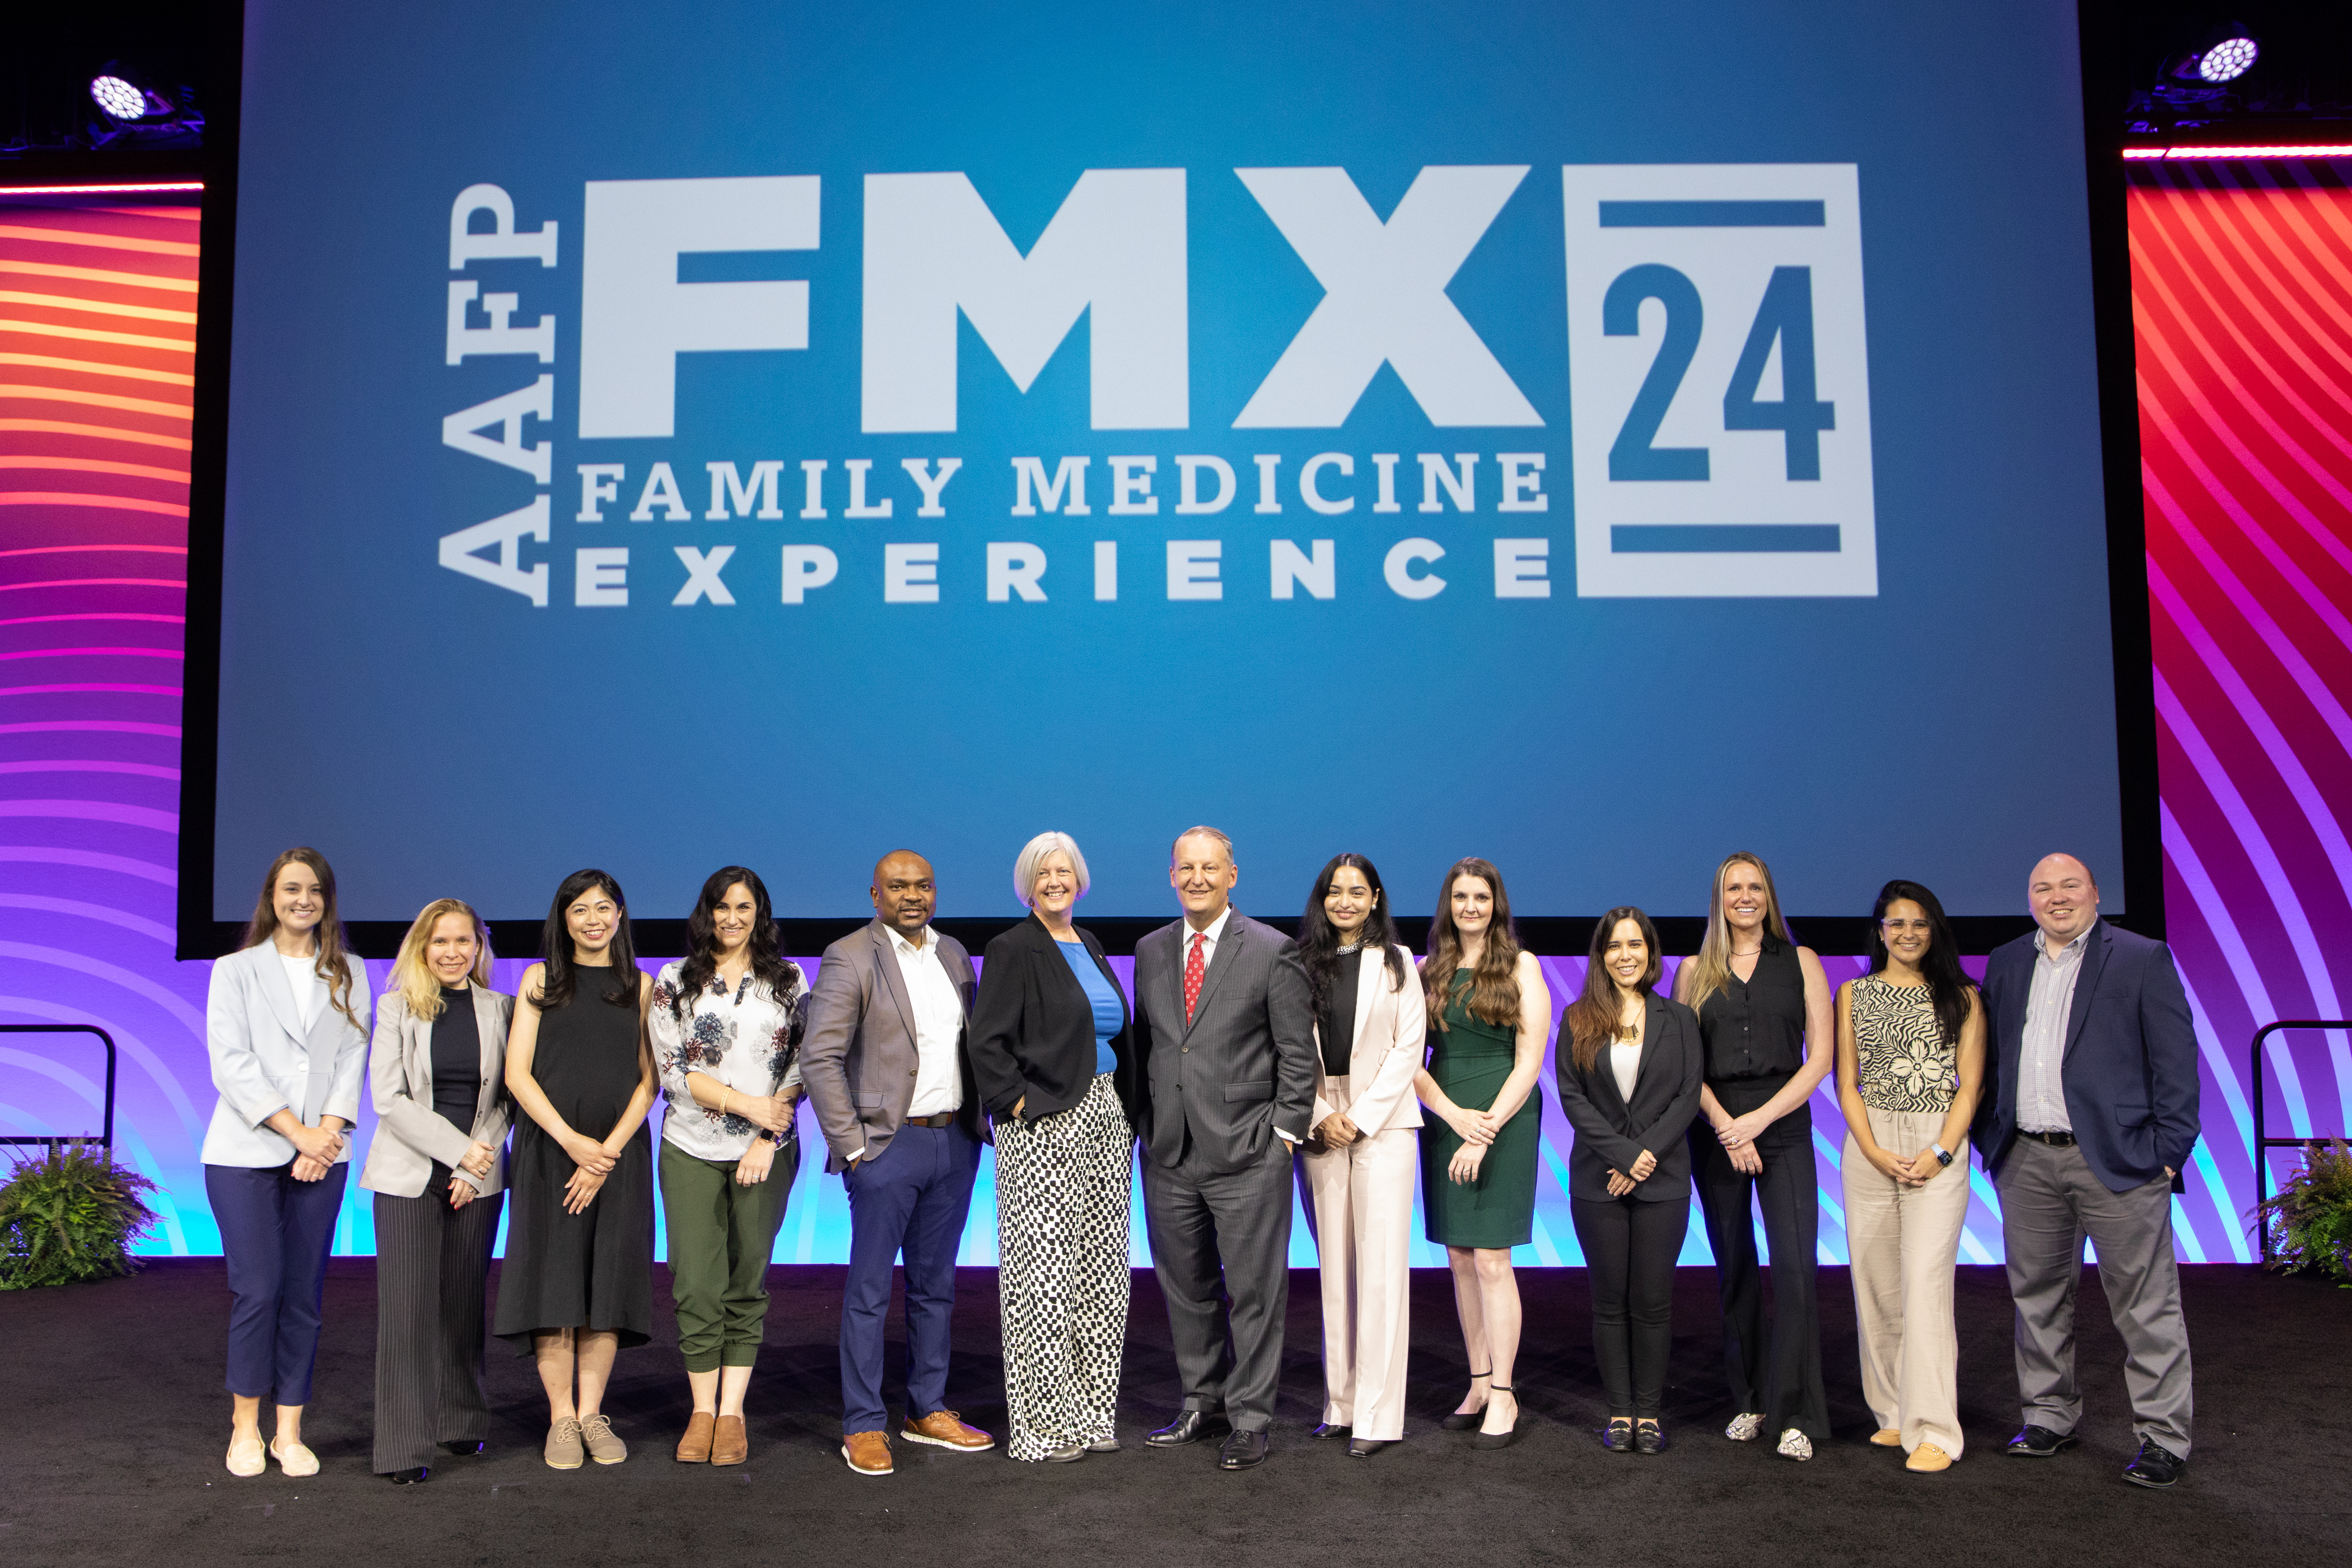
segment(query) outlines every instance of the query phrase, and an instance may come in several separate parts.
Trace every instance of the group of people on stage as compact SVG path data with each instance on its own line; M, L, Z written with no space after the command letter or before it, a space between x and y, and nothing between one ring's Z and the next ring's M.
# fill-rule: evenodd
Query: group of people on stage
M982 970L933 921L933 869L906 849L877 864L871 923L827 948L814 985L780 951L767 889L743 866L713 872L690 913L688 955L644 975L619 883L594 868L564 879L515 997L491 990L489 935L468 905L444 898L418 913L377 1001L342 943L331 870L315 849L289 849L271 865L241 950L214 967L206 1026L218 1100L203 1153L231 1283L232 1474L317 1472L300 1432L320 1329L322 1278L364 1077L379 1121L360 1183L375 1194L379 1304L373 1468L396 1481L424 1480L442 1452L479 1452L489 1424L480 1383L489 1250L509 1193L508 1247L490 1331L534 1360L550 1404L547 1465L618 1464L629 1450L602 1406L616 1351L649 1340L656 1182L692 1412L676 1458L732 1466L749 1454L742 1405L764 1330L766 1268L799 1162L795 1110L807 1098L853 1215L840 1342L844 1459L861 1476L892 1471L882 1331L900 1258L907 1289L903 1441L973 1453L996 1442L945 1405L955 1269L982 1142L995 1143L1007 1449L1013 1459L1058 1464L1112 1450L1129 1289L1130 1165L1140 1144L1148 1237L1171 1321L1182 1406L1145 1442L1171 1448L1215 1437L1225 1469L1265 1460L1282 1353L1294 1172L1305 1189L1319 1253L1326 1401L1314 1436L1366 1458L1404 1436L1411 1211L1418 1175L1430 1241L1445 1247L1472 1381L1443 1427L1500 1448L1522 1429L1514 1369L1523 1325L1510 1249L1532 1238L1544 1057L1555 1013L1540 964L1517 943L1501 872L1474 857L1446 871L1423 960L1399 943L1380 873L1362 855L1336 855L1318 876L1294 939L1237 911L1233 843L1205 826L1175 839L1169 877L1183 914L1136 944L1131 1002L1094 936L1072 922L1088 868L1067 834L1037 835L1013 868L1029 917L989 943ZM2088 1234L2126 1358L2138 1450L2126 1479L2169 1486L2189 1455L2190 1364L2171 1239L2169 1194L2199 1134L2196 1041L2169 952L2098 920L2095 879L2074 856L2046 857L2028 883L2036 931L1996 951L1974 985L1934 893L1898 879L1875 901L1869 973L1832 992L1818 957L1791 941L1764 862L1743 852L1717 868L1703 943L1661 996L1662 951L1649 916L1623 906L1601 918L1555 1052L1572 1217L1588 1264L1609 1451L1661 1453L1674 1272L1696 1187L1720 1285L1730 1437L1806 1461L1829 1436L1814 1292L1818 1205L1809 1098L1833 1070L1848 1133L1841 1163L1871 1440L1931 1473L1960 1458L1952 1287L1973 1142L2000 1194L2023 1423L2008 1453L2047 1458L2076 1441L2074 1307ZM1769 1324L1750 1205L1760 1208L1774 1281ZM658 1159L646 1118L665 1100Z

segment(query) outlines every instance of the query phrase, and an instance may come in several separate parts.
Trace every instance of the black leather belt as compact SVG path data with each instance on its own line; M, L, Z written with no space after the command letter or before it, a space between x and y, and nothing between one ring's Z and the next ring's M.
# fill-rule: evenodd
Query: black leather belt
M959 1113L951 1111L929 1116L907 1118L902 1125L937 1129L945 1128L955 1123Z
M2052 1147L2062 1148L2075 1146L2077 1140L2071 1131L2036 1131L2019 1129L2019 1135Z

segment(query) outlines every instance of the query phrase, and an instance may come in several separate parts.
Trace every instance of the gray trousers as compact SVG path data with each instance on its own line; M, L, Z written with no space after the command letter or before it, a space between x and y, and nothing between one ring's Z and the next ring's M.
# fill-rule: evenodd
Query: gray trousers
M2191 1363L2171 1233L2169 1182L2161 1176L2126 1193L2113 1193L2090 1171L2078 1147L2053 1148L2021 1134L2012 1143L1998 1173L2008 1274L2016 1307L2015 1357L2024 1422L2064 1436L2076 1428L2082 1404L2074 1371L2074 1314L2085 1234L2095 1244L2100 1278L2115 1325L2126 1346L2126 1383L2133 1408L2135 1435L2186 1459L2190 1451Z
M1293 1155L1290 1144L1270 1132L1259 1163L1235 1173L1210 1173L1201 1170L1192 1148L1173 1168L1144 1160L1145 1215L1157 1278L1166 1298L1185 1410L1224 1411L1235 1430L1264 1431L1271 1423L1281 1362L1287 1297ZM1229 1326L1222 1298L1230 1300Z
M489 1436L490 1415L480 1384L484 1348L487 1271L505 1194L478 1197L456 1211L446 1201L450 1168L435 1163L424 1194L413 1199L377 1192L373 1195L377 1247L378 1321L373 1455L374 1472L383 1474L437 1464L436 1443L480 1443Z

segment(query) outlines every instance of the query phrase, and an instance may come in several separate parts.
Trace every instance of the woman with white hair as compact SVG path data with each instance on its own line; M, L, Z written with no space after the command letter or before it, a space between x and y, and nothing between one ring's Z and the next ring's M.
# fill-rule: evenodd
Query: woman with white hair
M1133 1119L1140 1088L1126 1000L1096 937L1072 923L1071 910L1088 887L1085 858L1069 835L1048 831L1030 840L1015 861L1013 889L1032 916L988 944L969 1037L978 1091L994 1120L1003 1355L1012 1458L1031 1462L1068 1462L1116 1449L1115 1406L1129 1291L1129 1233Z

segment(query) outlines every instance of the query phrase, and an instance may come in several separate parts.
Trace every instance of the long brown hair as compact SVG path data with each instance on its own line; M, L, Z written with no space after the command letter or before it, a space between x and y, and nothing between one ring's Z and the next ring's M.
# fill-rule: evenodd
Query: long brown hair
M1468 874L1485 880L1493 893L1494 910L1483 953L1467 991L1466 1008L1473 1016L1493 1026L1517 1025L1521 999L1515 969L1521 950L1511 918L1508 899L1498 869L1486 859L1471 856L1457 861L1444 875L1431 924L1428 954L1421 966L1429 1025L1443 1033L1448 1029L1443 1015L1454 994L1453 976L1461 963L1463 942L1451 915L1451 890L1458 878Z
M1635 988L1647 1000L1662 972L1660 946L1654 925L1645 912L1633 906L1621 906L1606 912L1597 923L1591 943L1582 992L1566 1011L1565 1027L1570 1037L1572 1058L1579 1072L1591 1072L1598 1063L1601 1047L1618 1037L1622 1030L1622 1011L1614 976L1604 967L1604 952L1620 921L1635 921L1648 951L1647 965Z
M290 863L300 862L319 878L323 901L322 914L314 931L317 950L313 969L328 984L330 1003L356 1028L363 1029L351 1004L352 975L346 936L340 920L334 874L322 854L310 847L295 847L281 852L271 863L262 883L254 913L245 928L238 945L241 952L272 940L280 925L274 909L274 888L277 876Z
M1783 942L1791 942L1770 872L1760 858L1752 852L1737 851L1727 857L1719 866L1713 880L1706 932L1699 952L1685 963L1692 980L1683 999L1696 1013L1715 992L1726 988L1729 981L1731 940L1724 908L1724 885L1734 866L1753 865L1763 880L1766 900L1766 926L1770 934Z
M402 995L411 1015L424 1021L437 1020L443 1009L442 984L425 961L425 948L439 920L448 914L463 915L472 925L478 951L469 978L473 984L487 989L490 986L493 958L488 930L472 907L457 899L445 898L432 901L417 915L403 939L390 975L390 987Z

